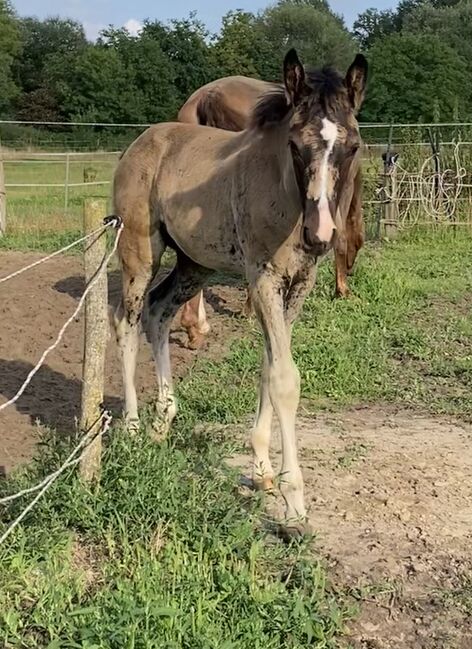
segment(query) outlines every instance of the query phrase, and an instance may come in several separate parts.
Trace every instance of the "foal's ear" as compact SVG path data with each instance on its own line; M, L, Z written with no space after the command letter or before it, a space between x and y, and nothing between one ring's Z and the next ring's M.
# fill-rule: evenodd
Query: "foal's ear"
M353 108L356 113L358 112L364 100L367 78L368 66L366 58L361 54L357 54L353 62L347 72L345 79L345 84L347 88L350 101Z
M303 66L298 57L296 50L292 48L285 56L284 65L284 84L292 105L297 105L305 93L307 86L305 82L305 74Z

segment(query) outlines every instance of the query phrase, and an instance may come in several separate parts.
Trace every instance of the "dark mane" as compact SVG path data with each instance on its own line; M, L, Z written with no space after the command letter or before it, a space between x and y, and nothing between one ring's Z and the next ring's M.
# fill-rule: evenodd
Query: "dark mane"
M326 107L333 106L339 99L340 94L344 94L345 90L344 80L337 70L331 67L327 66L319 70L307 71L306 78L308 84L313 90L315 95L313 99L318 101Z
M346 90L343 77L333 68L327 66L320 69L306 71L306 82L311 91L305 101L309 111L320 106L325 110L336 105L345 94ZM278 124L287 116L291 109L283 87L273 90L263 95L252 111L250 123L253 128L263 129Z

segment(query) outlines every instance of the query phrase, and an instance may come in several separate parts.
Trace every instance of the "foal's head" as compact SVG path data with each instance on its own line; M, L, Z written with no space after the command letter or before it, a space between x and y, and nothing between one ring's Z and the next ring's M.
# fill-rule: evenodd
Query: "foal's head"
M286 56L284 63L284 75L285 95L269 95L261 101L254 111L254 122L259 128L270 127L286 118L290 119L289 128L289 142L297 181L303 208L302 244L306 250L316 255L324 254L331 247L335 230L334 222L343 187L347 179L350 166L361 144L356 115L363 101L367 75L367 62L364 56L358 54L344 78L331 68L306 73L295 50L291 49Z

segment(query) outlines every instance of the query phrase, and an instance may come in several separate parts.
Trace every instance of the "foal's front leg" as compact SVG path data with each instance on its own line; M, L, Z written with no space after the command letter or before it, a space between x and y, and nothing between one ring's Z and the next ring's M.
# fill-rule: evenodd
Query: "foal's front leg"
M265 404L264 397L265 381L267 381L269 398L280 423L282 446L281 492L286 504L286 522L288 529L300 532L305 529L306 513L304 502L304 484L298 460L295 424L300 394L300 376L291 355L290 342L286 326L282 294L280 290L280 278L272 274L264 273L251 282L251 296L257 316L264 331L267 357L263 369L266 374L261 383L260 404ZM264 412L269 422L269 407Z

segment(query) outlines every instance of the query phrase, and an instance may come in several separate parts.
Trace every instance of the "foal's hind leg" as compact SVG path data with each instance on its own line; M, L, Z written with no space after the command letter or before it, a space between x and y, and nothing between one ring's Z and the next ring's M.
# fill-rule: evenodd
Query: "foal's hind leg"
M135 374L136 362L139 345L139 338L141 326L141 321L145 295L152 276L152 266L145 265L135 272L131 272L129 268L123 267L123 295L114 316L114 322L117 341L121 356L124 388L125 394L125 416L131 428L137 428L138 422L138 406L135 385Z
M173 388L169 349L169 337L172 320L181 306L201 290L212 271L204 268L196 264L182 253L178 252L176 266L166 278L150 292L150 329L153 352L156 368L158 388L158 394L156 402L156 418L154 426L155 438L159 440L165 436L176 414L176 403Z

